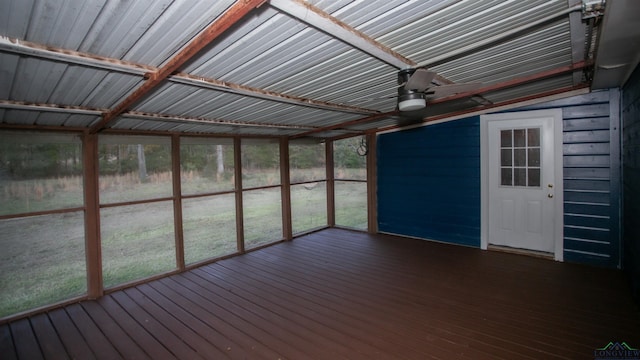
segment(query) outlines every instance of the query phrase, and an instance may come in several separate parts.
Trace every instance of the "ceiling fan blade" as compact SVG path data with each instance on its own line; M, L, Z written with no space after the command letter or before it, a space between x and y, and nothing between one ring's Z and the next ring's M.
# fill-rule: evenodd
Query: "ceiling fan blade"
M427 97L432 98L440 98L464 92L472 91L479 88L484 84L481 83L463 83L459 84L451 84L439 86L434 86L430 88L426 94Z
M407 82L403 87L407 90L413 90L421 92L433 85L431 83L435 77L437 73L424 69L416 69Z

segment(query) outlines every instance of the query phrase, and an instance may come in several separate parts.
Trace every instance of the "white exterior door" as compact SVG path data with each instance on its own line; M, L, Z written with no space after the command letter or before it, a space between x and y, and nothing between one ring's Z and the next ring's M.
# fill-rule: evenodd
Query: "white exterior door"
M556 254L556 259L561 260L562 246L558 247L558 222L562 224L562 185L561 164L557 164L558 159L562 161L561 139L556 139L561 133L561 113L557 111L534 111L482 116L483 134L486 138L483 144L484 169L483 188L487 193L483 195L486 223L484 245L489 244Z

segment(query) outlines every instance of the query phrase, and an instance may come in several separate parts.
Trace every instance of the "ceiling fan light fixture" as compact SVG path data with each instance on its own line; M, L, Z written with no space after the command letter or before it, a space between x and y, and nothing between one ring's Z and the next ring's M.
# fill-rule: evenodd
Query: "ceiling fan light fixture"
M412 77L416 73L416 69L410 68L406 69L403 69L398 72L398 111L413 111L422 109L426 107L426 100L423 93L424 89L420 89L425 81L428 83L431 81L429 77L419 76L418 81L411 82ZM424 75L425 71L419 70L423 71L416 75Z
M400 95L398 99L398 107L399 111L412 111L422 109L426 107L426 101L421 93L411 92L411 93Z

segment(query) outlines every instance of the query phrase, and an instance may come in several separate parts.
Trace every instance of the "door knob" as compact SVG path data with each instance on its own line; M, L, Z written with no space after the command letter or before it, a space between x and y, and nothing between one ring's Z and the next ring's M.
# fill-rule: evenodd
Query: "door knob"
M553 198L553 196L555 195L551 194L546 195L549 197L547 198Z

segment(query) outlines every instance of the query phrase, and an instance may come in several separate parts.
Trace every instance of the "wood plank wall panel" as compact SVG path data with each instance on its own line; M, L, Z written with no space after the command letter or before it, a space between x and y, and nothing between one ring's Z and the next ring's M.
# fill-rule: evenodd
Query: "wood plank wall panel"
M620 201L621 195L619 115L619 92L616 88L577 96L527 107L517 110L532 110L552 108L562 108L563 114L564 231L564 257L566 261L616 268L621 267L621 233L620 229L621 211Z
M378 178L378 231L479 247L480 243L480 127L479 116L445 123L380 135L378 139Z
M624 268L630 280L632 289L636 301L640 306L640 174L640 67L638 67L622 89L623 148L622 155L623 168L624 220Z
M491 359L592 359L595 349L603 347L611 341L625 341L634 348L640 344L640 320L620 271L551 261L543 259L384 235L376 235L333 228L321 231L181 273L111 293L97 300L85 301L0 326L0 358L5 359L54 359L58 358L99 359Z

